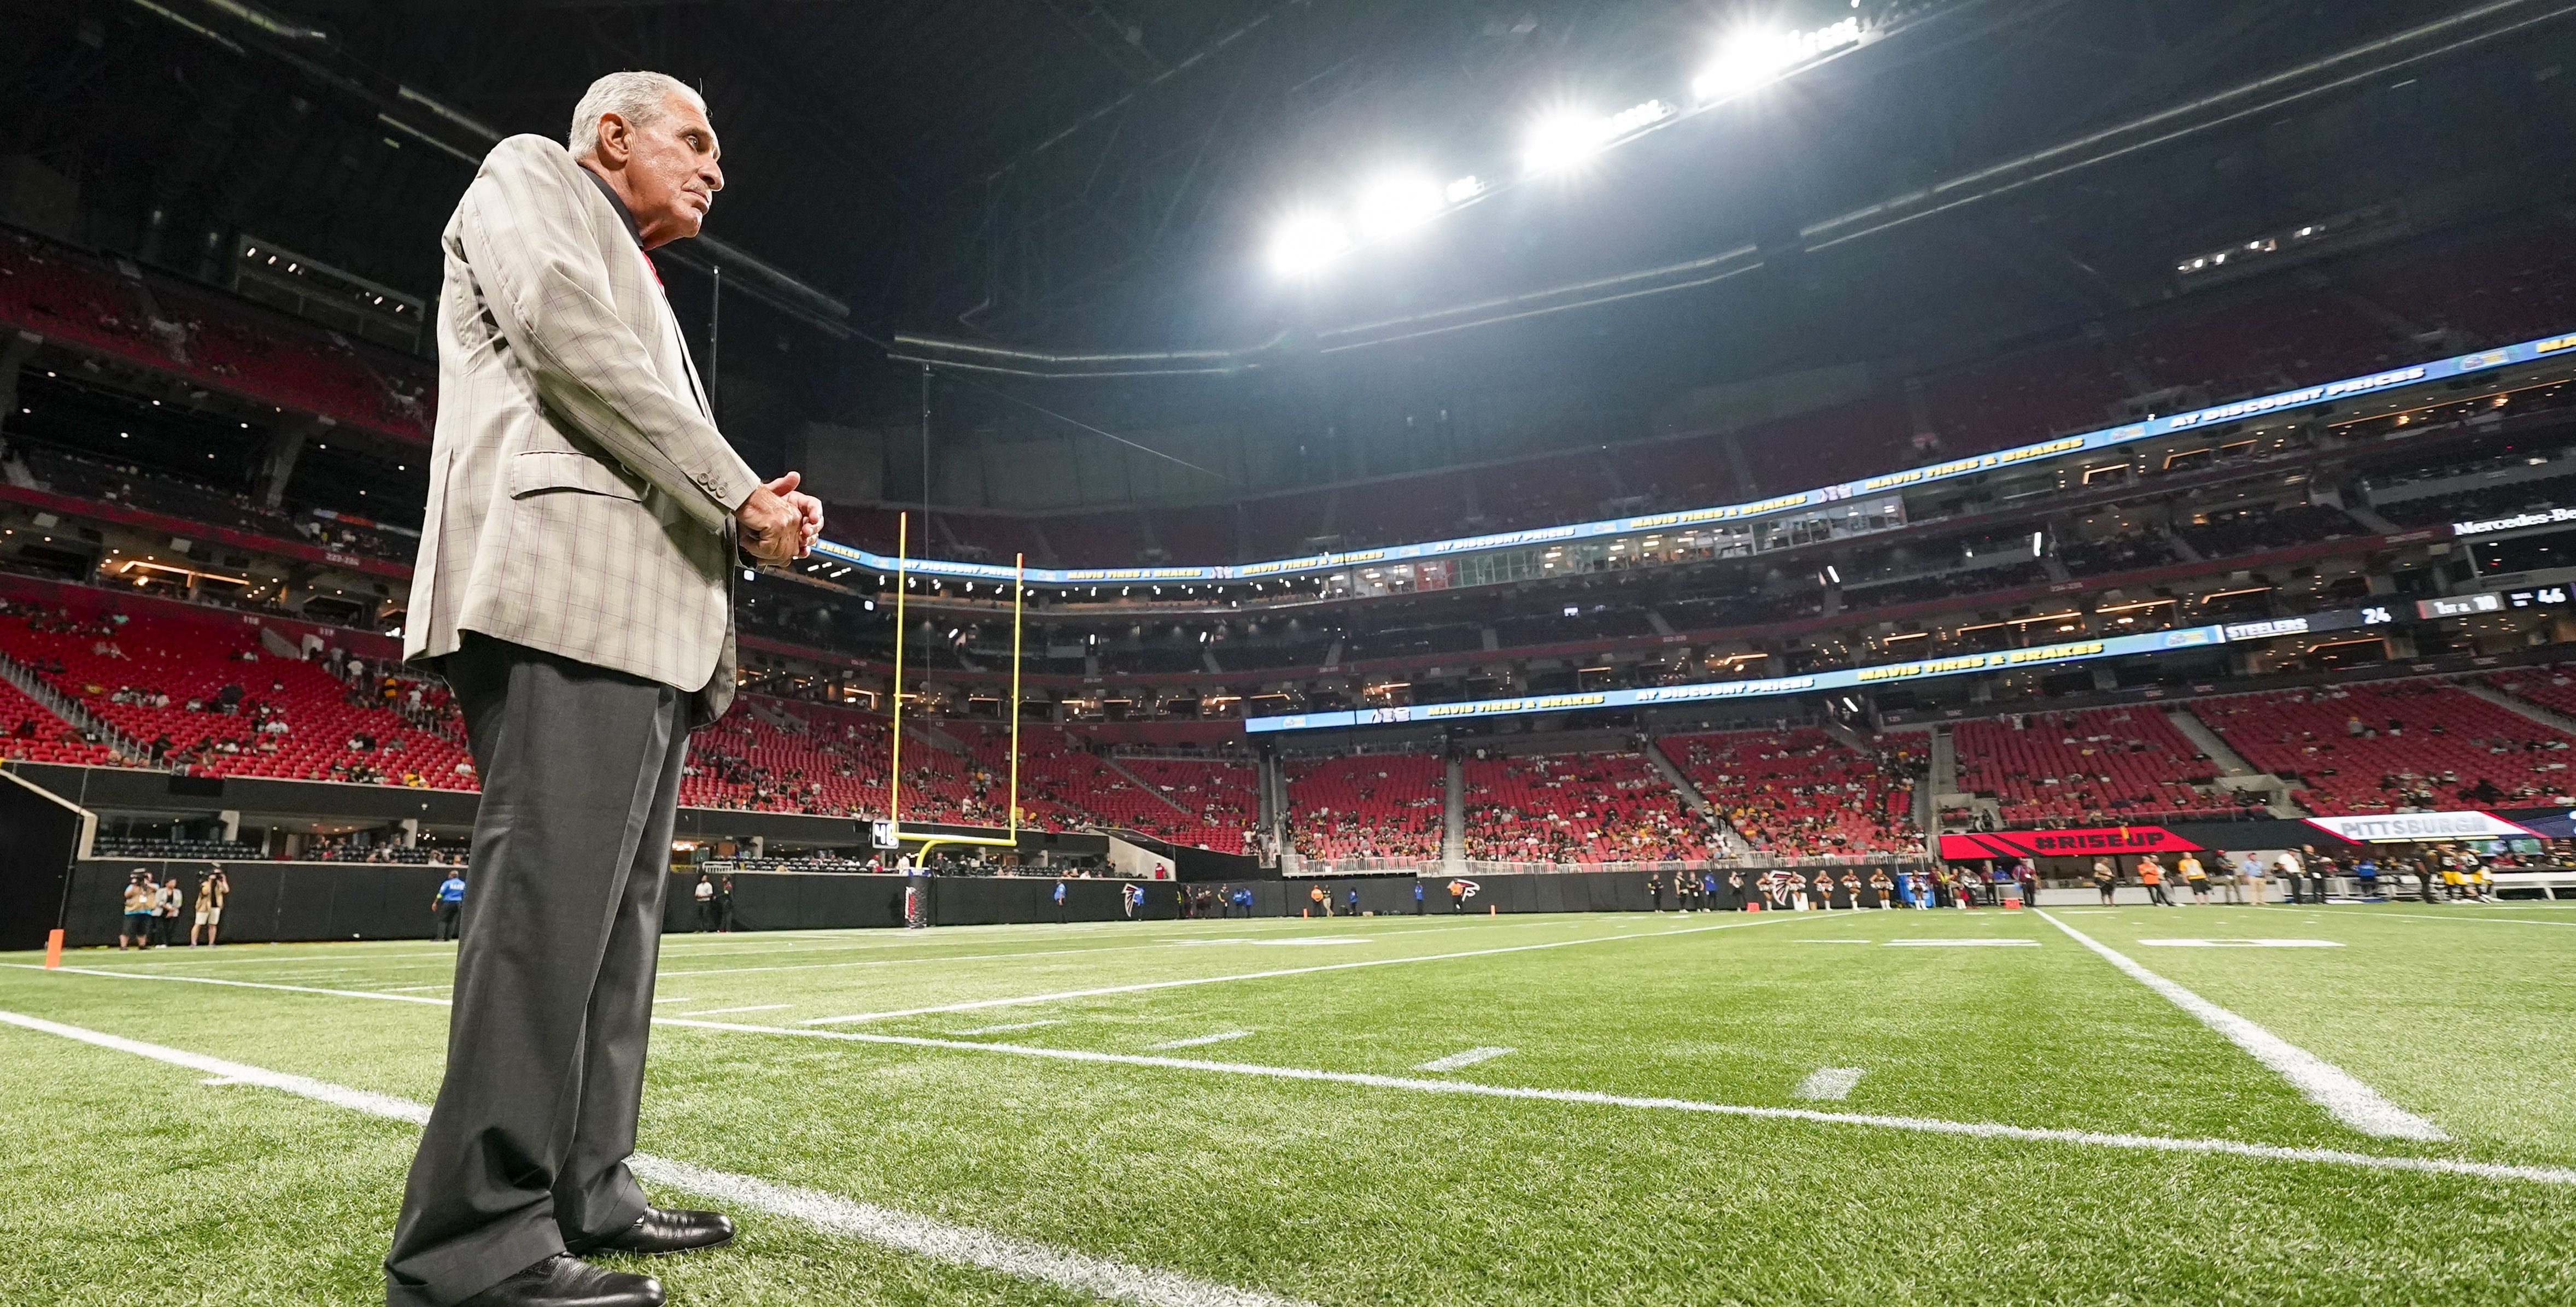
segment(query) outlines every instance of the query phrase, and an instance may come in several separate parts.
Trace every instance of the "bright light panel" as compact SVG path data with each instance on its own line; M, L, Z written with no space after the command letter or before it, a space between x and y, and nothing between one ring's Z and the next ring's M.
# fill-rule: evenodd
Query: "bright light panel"
M1300 276L1309 273L1346 251L1352 244L1349 232L1341 223L1323 215L1308 213L1294 216L1284 221L1274 234L1269 253L1273 268L1283 276Z
M1568 111L1549 114L1534 124L1523 146L1524 167L1533 175L1554 172L1594 154L1611 143L1673 115L1674 109L1660 100L1650 100L1615 114L1600 117L1588 112Z
M1712 62L1693 81L1694 94L1703 102L1720 99L1763 85L1793 66L1828 51L1860 42L1861 34L1858 18L1849 18L1808 32L1784 32L1751 28L1728 39Z
M1383 239L1417 227L1435 217L1445 205L1443 187L1427 174L1398 173L1379 176L1361 187L1354 206L1354 218L1363 239Z

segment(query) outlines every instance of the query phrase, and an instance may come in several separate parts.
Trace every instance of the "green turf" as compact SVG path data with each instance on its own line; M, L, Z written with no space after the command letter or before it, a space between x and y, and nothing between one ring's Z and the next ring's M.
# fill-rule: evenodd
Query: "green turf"
M1533 1100L1032 1057L1031 1047L1691 1100L2538 1165L2576 1165L2575 912L2393 906L2131 909L2058 918L2344 1069L2453 1136L2427 1145L2376 1139L2347 1129L2248 1056L2035 915L2000 911L1152 923L673 938L664 952L660 1013L768 1029L657 1028L642 1127L647 1151L1050 1245L1325 1304L1762 1302L2485 1303L2576 1301L2576 1186ZM11 1180L0 1214L0 1299L82 1303L371 1301L412 1127L58 1037L0 1026L0 1117ZM0 1009L424 1102L436 1092L446 1013L433 1003L40 971L0 966ZM1062 1303L1080 1295L995 1271L948 1266L754 1212L737 1248L651 1264L683 1303ZM69 964L126 973L442 997L449 953L423 943L73 953ZM1227 976L1214 982L806 1027L805 1020ZM2170 936L2331 939L2336 949L2184 949L2139 943ZM1842 1102L1798 1100L1797 1084L1824 1066L1865 1072ZM991 1051L812 1038L817 1029L1006 1045ZM2027 938L2037 947L1889 947L1888 939ZM1514 1051L1452 1072L1412 1068L1478 1045ZM1156 1053L1152 1045L1238 1030L1243 1037Z

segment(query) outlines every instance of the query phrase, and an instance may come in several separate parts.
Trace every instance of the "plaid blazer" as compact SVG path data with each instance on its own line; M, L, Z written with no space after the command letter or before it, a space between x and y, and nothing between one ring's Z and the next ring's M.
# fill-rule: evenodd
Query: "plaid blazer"
M691 719L701 725L722 714L736 687L731 601L733 513L761 483L714 426L688 352L655 274L622 215L558 142L527 134L503 140L488 155L442 234L445 273L436 323L441 376L425 520L405 628L405 659L431 659L454 651L468 629L697 694Z

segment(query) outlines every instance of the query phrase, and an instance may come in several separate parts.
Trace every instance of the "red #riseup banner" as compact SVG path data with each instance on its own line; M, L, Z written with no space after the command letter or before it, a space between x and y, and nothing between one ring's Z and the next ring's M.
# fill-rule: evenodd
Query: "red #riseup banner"
M2042 831L2013 831L1972 834L1946 834L1940 837L1940 855L1945 859L1958 860L1988 858L2055 857L2162 853L2199 850L2203 847L2160 826L2138 825Z

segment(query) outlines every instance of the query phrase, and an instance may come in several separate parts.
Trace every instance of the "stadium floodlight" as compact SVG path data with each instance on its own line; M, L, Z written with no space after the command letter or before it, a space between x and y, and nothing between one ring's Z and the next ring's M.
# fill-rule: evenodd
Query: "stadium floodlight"
M1444 190L1444 199L1451 205L1462 204L1483 194L1488 187L1478 176L1470 175L1451 181Z
M1693 92L1702 103L1723 99L1773 81L1791 68L1824 53L1859 42L1862 35L1858 19L1854 17L1806 32L1747 29L1729 38L1693 82Z
M1532 128L1525 141L1522 155L1525 170L1534 175L1555 172L1587 158L1621 139L1673 116L1674 107L1657 98L1604 117L1581 111L1562 111L1543 116Z
M1360 189L1354 207L1354 218L1362 239L1385 240L1424 224L1439 214L1445 203L1443 187L1427 174L1391 173L1372 179Z
M1309 274L1350 248L1352 241L1347 228L1339 222L1320 214L1304 213L1289 218L1276 230L1269 250L1271 265L1280 275L1294 277Z

